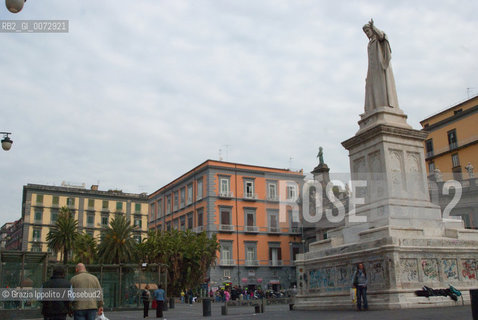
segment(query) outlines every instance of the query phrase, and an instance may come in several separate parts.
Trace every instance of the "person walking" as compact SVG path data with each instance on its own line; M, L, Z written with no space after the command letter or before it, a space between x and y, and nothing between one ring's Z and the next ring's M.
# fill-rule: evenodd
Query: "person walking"
M146 285L145 288L142 293L142 298L144 310L143 311L143 318L144 318L148 317L149 305L149 303L151 299L151 295L149 289L150 289L149 285Z
M102 316L103 312L103 304L102 291L100 296L92 297L87 299L73 300L74 320L95 320L97 314ZM87 272L85 265L82 263L78 263L75 268L76 274L71 279L72 288L78 291L84 290L91 294L95 290L101 290L101 286L97 277Z
M44 320L65 320L67 315L67 314L71 314L71 303L68 299L63 301L42 301L42 310L41 312L44 317ZM69 290L71 289L71 283L65 277L65 272L63 266L56 266L53 270L51 278L43 284L42 289L44 290L50 288Z
M364 310L368 310L367 291L367 287L368 281L366 272L364 267L362 263L359 263L353 277L353 285L356 289L357 305L358 312L362 310L362 301Z
M165 299L165 292L162 288L161 284L158 284L158 289L155 290L153 294L154 298L156 302L156 318L164 317L163 316L163 307Z

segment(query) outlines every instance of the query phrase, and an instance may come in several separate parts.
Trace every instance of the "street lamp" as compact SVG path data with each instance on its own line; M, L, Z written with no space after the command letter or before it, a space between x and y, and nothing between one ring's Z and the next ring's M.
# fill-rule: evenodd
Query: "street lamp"
M6 0L5 3L8 10L13 13L17 13L21 11L23 9L24 3L27 1L25 0Z
M3 150L7 151L10 150L11 147L13 143L13 141L7 136L12 133L8 132L0 132L0 134L3 134L4 136L4 137L1 141L2 146Z

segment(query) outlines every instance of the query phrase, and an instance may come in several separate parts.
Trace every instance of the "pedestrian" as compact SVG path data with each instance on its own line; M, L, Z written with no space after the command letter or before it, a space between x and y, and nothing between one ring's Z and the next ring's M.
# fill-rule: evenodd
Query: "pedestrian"
M180 292L181 298L181 302L184 303L185 303L185 294L184 290L181 290L181 294Z
M54 301L42 301L42 310L41 312L44 317L44 320L65 320L68 313L71 315L71 304L70 300ZM65 272L63 266L56 266L53 270L51 278L43 284L42 289L44 290L48 288L56 288L66 290L71 290L71 283L65 277Z
M154 298L156 302L156 318L164 317L163 316L163 307L165 299L165 292L162 288L161 284L158 284L158 289L155 290L153 294Z
M143 311L143 318L144 318L148 317L149 305L149 303L151 299L151 295L149 289L150 289L149 285L146 285L145 288L142 293L142 298L144 310Z
M73 301L74 320L95 320L97 314L102 316L103 312L103 301L101 287L97 277L87 272L85 265L82 263L78 263L75 268L76 274L71 280L72 287L76 292L83 293L82 290L91 295L96 289L100 294L87 299L82 297L81 301L77 299Z
M193 292L191 288L190 288L187 290L188 302L191 306L193 302Z
M357 305L358 312L362 310L362 301L364 310L368 310L367 293L367 287L368 281L366 271L362 263L359 263L353 277L353 285L356 289Z

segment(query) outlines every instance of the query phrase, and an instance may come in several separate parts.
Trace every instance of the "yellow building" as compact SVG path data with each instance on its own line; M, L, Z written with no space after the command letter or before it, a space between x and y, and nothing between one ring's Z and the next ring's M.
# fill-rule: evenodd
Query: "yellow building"
M139 242L146 236L148 211L147 194L138 194L124 193L118 190L100 191L96 184L87 189L83 186L69 186L64 184L60 186L53 186L29 184L23 187L22 213L23 225L23 238L20 250L38 252L44 252L49 251L46 240L50 227L55 224L60 208L67 206L78 221L78 231L87 233L99 240L101 230L105 228L116 215L123 214L131 220L131 224L135 226L134 237Z
M425 146L427 169L429 175L435 172L435 168L440 170L443 180L453 179L458 180L469 179L474 167L478 169L478 96L476 96L429 117L420 122L424 131L428 132L428 137L425 142Z

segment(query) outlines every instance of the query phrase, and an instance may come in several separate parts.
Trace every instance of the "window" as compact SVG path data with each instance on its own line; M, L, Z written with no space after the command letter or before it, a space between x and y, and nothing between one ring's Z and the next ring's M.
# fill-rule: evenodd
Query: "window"
M178 208L179 198L179 194L177 190L175 193L174 191L174 200L173 209L175 212Z
M203 183L202 179L197 181L197 196L196 200L198 200L202 199L203 195Z
M103 200L102 203L102 209L104 210L108 210L109 204L107 200Z
M254 266L258 264L257 261L257 243L255 242L245 242L246 254L246 265L250 265Z
M289 213L289 217L291 232L294 233L300 233L300 224L298 212L295 212L295 215L294 213L291 209L287 212Z
M257 226L256 225L256 209L254 208L245 208L244 211L245 222L244 223L245 226L244 231L247 232L257 232L259 231Z
M33 229L33 241L36 242L41 241L41 229Z
M435 165L433 161L432 161L428 163L429 174L433 174L435 169Z
M459 108L461 109L455 110L454 111L454 115L455 115L463 111L463 109Z
M432 139L429 139L425 141L426 151L426 156L427 158L433 156L434 152L433 154L433 143Z
M123 207L123 203L118 201L117 203L116 201L116 210L118 211L122 211Z
M101 225L104 227L108 226L109 222L108 220L108 216L102 216L101 221Z
M67 206L69 207L73 207L75 204L75 198L67 198Z
M297 254L301 253L300 252L300 248L297 246L293 246L292 249L292 260L294 260L295 262Z
M34 215L34 219L36 223L41 223L42 221L42 210L40 209L36 209Z
M88 214L87 217L87 226L89 227L93 227L94 225L94 214Z
M141 213L141 205L140 203L136 203L135 206L135 213Z
M187 214L187 227L188 229L192 229L193 227L193 213L191 212Z
M289 184L288 186L287 184L287 200L291 200L293 201L297 199L297 190L296 185Z
M247 198L253 199L255 198L254 189L254 180L250 179L245 179L244 182L244 197Z
M59 204L59 196L53 196L52 203L53 205L58 206Z
M220 196L227 197L229 196L230 192L230 179L227 177L222 177L219 179L220 183Z
M179 224L179 223L178 219L174 219L173 222L173 229L178 230Z
M158 204L157 207L157 218L159 218L163 216L163 210L162 203L162 199L159 199L157 203Z
M94 232L90 230L89 230L85 232L93 238L94 238Z
M141 240L141 235L139 234L134 234L134 239L136 242L137 243L141 243L142 239Z
M459 158L457 153L453 154L452 153L451 159L452 157L452 165L455 169L455 167L459 167L460 165Z
M278 200L277 191L277 183L275 182L269 182L267 185L267 199L270 200Z
M142 220L141 216L135 216L134 219L134 226L140 228L142 228Z
M220 264L230 266L228 265L233 265L234 263L232 256L232 241L221 241L220 244Z
M229 208L220 208L220 224L223 225L231 225L231 209Z
M275 245L270 244L269 251L269 264L272 266L279 266L283 263L282 262L280 243L278 244L273 244Z
M183 188L185 187L181 188L180 193L180 208L184 208L185 204L185 188Z
M35 243L33 244L32 245L32 252L39 252L43 251L41 249L41 244Z
M168 195L166 198L166 214L170 214L171 212L171 195Z
M58 209L51 209L51 224L57 223L56 222L58 219L59 212Z
M169 220L166 224L166 229L167 231L171 231L171 223Z
M277 233L280 232L279 223L279 214L277 210L268 210L268 220L269 232L273 233Z
M181 231L185 231L186 229L186 218L184 215L180 217L180 229Z
M94 204L95 200L93 199L89 199L88 202L88 208L94 208Z
M203 210L202 208L197 210L197 225L198 227L202 227L203 225Z
M188 205L192 204L193 198L193 185L191 184L190 183L187 187L187 205Z
M231 278L231 269L224 269L224 278L229 279Z
M155 203L151 203L150 208L150 221L155 220L157 218L156 215L155 207Z
M458 147L457 140L456 129L454 129L449 131L448 132L448 138L449 146L450 150L454 149Z
M36 198L36 203L38 204L42 204L43 202L43 195L37 195Z

